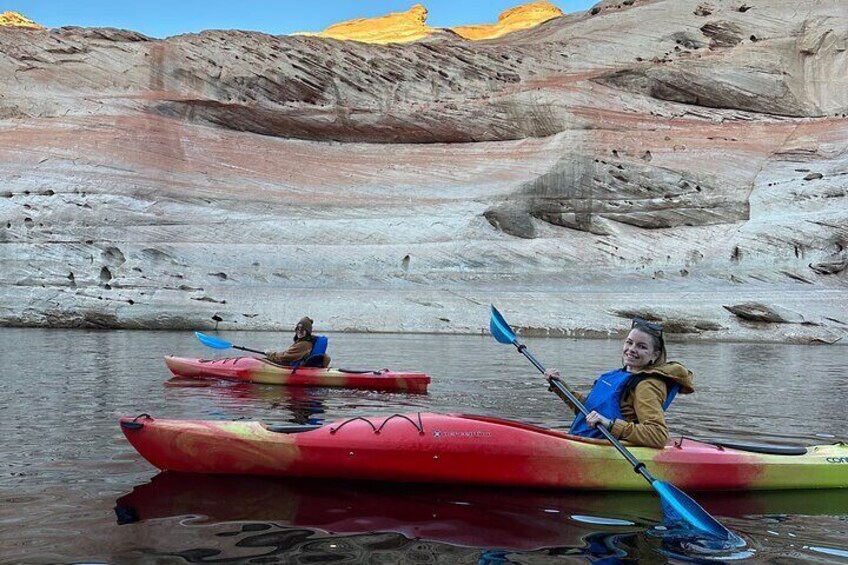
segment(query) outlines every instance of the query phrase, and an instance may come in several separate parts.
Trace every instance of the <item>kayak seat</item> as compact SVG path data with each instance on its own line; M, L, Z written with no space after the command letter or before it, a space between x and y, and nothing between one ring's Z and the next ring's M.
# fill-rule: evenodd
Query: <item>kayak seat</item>
M299 433L314 430L322 427L322 425L312 425L304 424L306 425L290 424L274 424L265 426L268 431L279 433Z
M752 444L740 442L721 440L701 440L703 442L726 448L750 452L777 455L787 455L791 456L806 455L808 451L806 447L796 446L782 446L772 445Z

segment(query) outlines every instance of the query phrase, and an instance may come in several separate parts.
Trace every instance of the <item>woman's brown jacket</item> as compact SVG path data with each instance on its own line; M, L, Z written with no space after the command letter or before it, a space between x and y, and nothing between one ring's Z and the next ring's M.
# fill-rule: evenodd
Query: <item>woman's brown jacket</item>
M633 374L620 399L620 408L623 418L615 421L610 431L614 437L636 445L659 448L664 447L668 441L669 433L662 406L666 399L670 388L676 383L680 384L679 394L688 394L694 392L693 374L680 363L670 362L659 366L646 368ZM585 402L586 396L569 389L581 402ZM564 396L560 395L577 414L578 410Z

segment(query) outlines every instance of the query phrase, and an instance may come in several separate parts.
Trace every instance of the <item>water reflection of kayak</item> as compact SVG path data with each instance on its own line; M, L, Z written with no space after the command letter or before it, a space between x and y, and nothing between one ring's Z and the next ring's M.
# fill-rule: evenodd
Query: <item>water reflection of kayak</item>
M323 425L326 408L325 403L329 394L333 394L330 389L303 387L283 387L259 385L247 383L205 379L188 379L175 377L165 382L165 386L177 388L202 388L210 392L215 397L225 403L238 402L239 406L261 403L272 409L278 408L289 412L287 422L302 425ZM338 398L337 393L333 398Z
M648 493L597 493L407 485L393 485L212 475L201 475L164 472L118 499L115 508L119 523L194 515L198 524L250 521L263 522L340 534L395 532L412 539L421 539L466 546L526 550L548 547L578 547L592 530L634 532L661 520L662 512L655 495ZM741 493L702 493L697 499L712 514L731 517L770 514L817 515L844 513L848 503L848 491L829 491ZM586 525L585 516L600 518L600 522L631 521L633 526Z
M257 477L194 475L165 472L117 500L116 511L120 522L189 515L199 516L201 523L241 521L271 522L281 525L306 528L336 534L349 534L375 532L396 532L412 539L422 539L475 547L489 546L519 549L578 544L586 529L569 525L567 513L574 505L562 506L569 498L556 499L537 494L527 495L470 489L405 487L396 485L382 488L376 485L308 480L292 480Z
M197 421L156 419L146 416L121 419L123 433L139 453L160 470L202 473L243 474L401 482L496 485L519 487L608 490L651 490L649 486L616 450L604 441L589 440L538 427L492 417L415 413L374 418L359 417L320 426L268 426L258 422ZM768 454L751 446L742 450L682 438L661 450L632 447L633 456L646 463L655 476L685 490L762 490L848 487L848 446L839 444L806 448L772 448Z

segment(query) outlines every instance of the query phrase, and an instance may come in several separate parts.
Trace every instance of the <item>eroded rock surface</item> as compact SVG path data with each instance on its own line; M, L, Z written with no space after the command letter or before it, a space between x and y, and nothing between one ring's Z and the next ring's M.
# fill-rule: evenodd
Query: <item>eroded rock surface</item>
M730 1L630 0L609 2L489 41L469 41L448 33L403 45L372 45L311 37L282 37L235 31L212 31L157 40L126 30L66 28L42 30L0 28L0 258L0 324L154 328L280 329L307 314L326 330L478 332L487 325L487 305L495 302L511 322L541 334L601 336L624 332L629 313L648 312L688 339L739 339L834 343L848 331L845 246L848 239L848 19L842 0L799 3L776 0L746 7ZM750 323L724 307L749 303L798 314L806 323Z

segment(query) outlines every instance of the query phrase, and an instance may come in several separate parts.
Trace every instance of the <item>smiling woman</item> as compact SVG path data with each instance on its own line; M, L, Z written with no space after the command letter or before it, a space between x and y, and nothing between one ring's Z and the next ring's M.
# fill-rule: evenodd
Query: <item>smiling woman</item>
M679 363L666 361L667 354L661 325L637 318L632 321L630 331L624 341L622 352L623 367L603 374L598 378L587 396L571 391L586 407L589 412L585 417L569 399L562 397L576 414L569 433L586 437L601 438L605 436L596 428L603 425L615 438L627 441L635 445L658 448L664 447L668 441L669 433L664 414L678 392L686 394L694 392L692 373ZM561 378L557 369L549 369L544 375L554 379Z
M611 430L601 425L600 432L627 461L635 472L643 477L661 498L664 516L663 531L671 535L666 539L686 540L682 543L688 546L700 546L706 549L734 550L746 547L746 542L716 520L693 499L669 482L658 480L648 471L645 464L638 459L613 436ZM582 415L587 417L591 414L581 401L554 374L550 374L518 340L499 311L491 305L490 331L498 343L511 343L541 372L547 375L551 389L570 403ZM628 340L633 339L635 328L642 320L634 320ZM661 327L652 328L655 335L662 341ZM675 447L665 445L665 449L677 450L681 446L675 443ZM649 356L652 364L660 356ZM570 470L571 465L557 465Z

